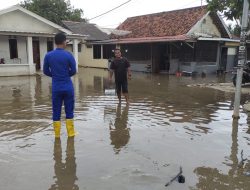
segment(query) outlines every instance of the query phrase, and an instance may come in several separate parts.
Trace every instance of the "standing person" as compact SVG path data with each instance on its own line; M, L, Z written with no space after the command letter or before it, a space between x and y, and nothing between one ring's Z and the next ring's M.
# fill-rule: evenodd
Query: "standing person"
M109 79L111 82L112 78L114 72L115 73L115 77L116 91L118 99L119 99L119 103L121 103L121 94L122 92L126 100L127 104L129 104L128 85L127 79L131 79L130 63L129 63L127 59L121 56L121 52L120 49L115 49L114 54L115 52L115 57L113 61L111 62L110 69Z
M55 39L56 49L46 54L44 61L43 71L46 76L52 77L52 96L53 118L53 125L56 138L60 138L61 121L61 114L62 104L64 103L65 110L66 116L66 125L68 136L71 137L75 136L73 117L74 117L74 89L73 84L70 77L76 74L76 63L74 58L71 53L64 50L66 47L66 35L63 33L59 33L55 35Z

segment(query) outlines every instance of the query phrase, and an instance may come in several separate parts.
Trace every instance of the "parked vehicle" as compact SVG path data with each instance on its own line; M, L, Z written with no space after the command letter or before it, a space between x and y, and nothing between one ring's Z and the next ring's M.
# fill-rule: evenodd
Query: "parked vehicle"
M247 61L246 65L243 67L242 83L242 84L249 83L250 83L250 61ZM233 72L233 76L232 79L234 86L236 86L237 74L237 70L236 68Z

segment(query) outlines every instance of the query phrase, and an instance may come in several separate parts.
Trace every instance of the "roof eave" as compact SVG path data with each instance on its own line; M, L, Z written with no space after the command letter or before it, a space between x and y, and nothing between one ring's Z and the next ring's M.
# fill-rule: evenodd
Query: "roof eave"
M57 34L55 33L49 33L39 32L35 32L19 31L0 31L0 35L8 35L19 36L23 36L40 37L53 37ZM80 39L85 40L86 36L85 35L77 34L66 34L67 38L70 39Z

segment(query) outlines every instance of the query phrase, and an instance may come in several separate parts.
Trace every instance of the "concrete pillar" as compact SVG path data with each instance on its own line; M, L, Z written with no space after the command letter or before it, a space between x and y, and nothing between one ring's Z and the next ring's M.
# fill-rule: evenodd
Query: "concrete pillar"
M76 68L78 73L78 40L77 39L73 39L73 55L75 59L76 63Z
M44 58L47 52L47 38L41 37L39 39L40 44L39 42L40 46L40 56L41 70L43 70L43 68Z
M33 57L33 49L32 38L33 37L29 36L27 38L27 52L28 58L29 70L31 75L35 73L35 69Z
M221 47L220 43L218 43L217 52L217 56L216 60L217 70L220 69L221 57Z
M103 59L103 45L101 45L101 59Z

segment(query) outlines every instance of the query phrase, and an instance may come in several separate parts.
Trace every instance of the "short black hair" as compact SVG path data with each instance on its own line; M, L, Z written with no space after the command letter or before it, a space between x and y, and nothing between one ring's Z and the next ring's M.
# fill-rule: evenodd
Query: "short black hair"
M114 52L115 51L121 51L120 48L115 48Z
M55 44L57 45L64 44L62 43L66 41L66 37L65 33L61 32L60 32L56 34L55 37Z

